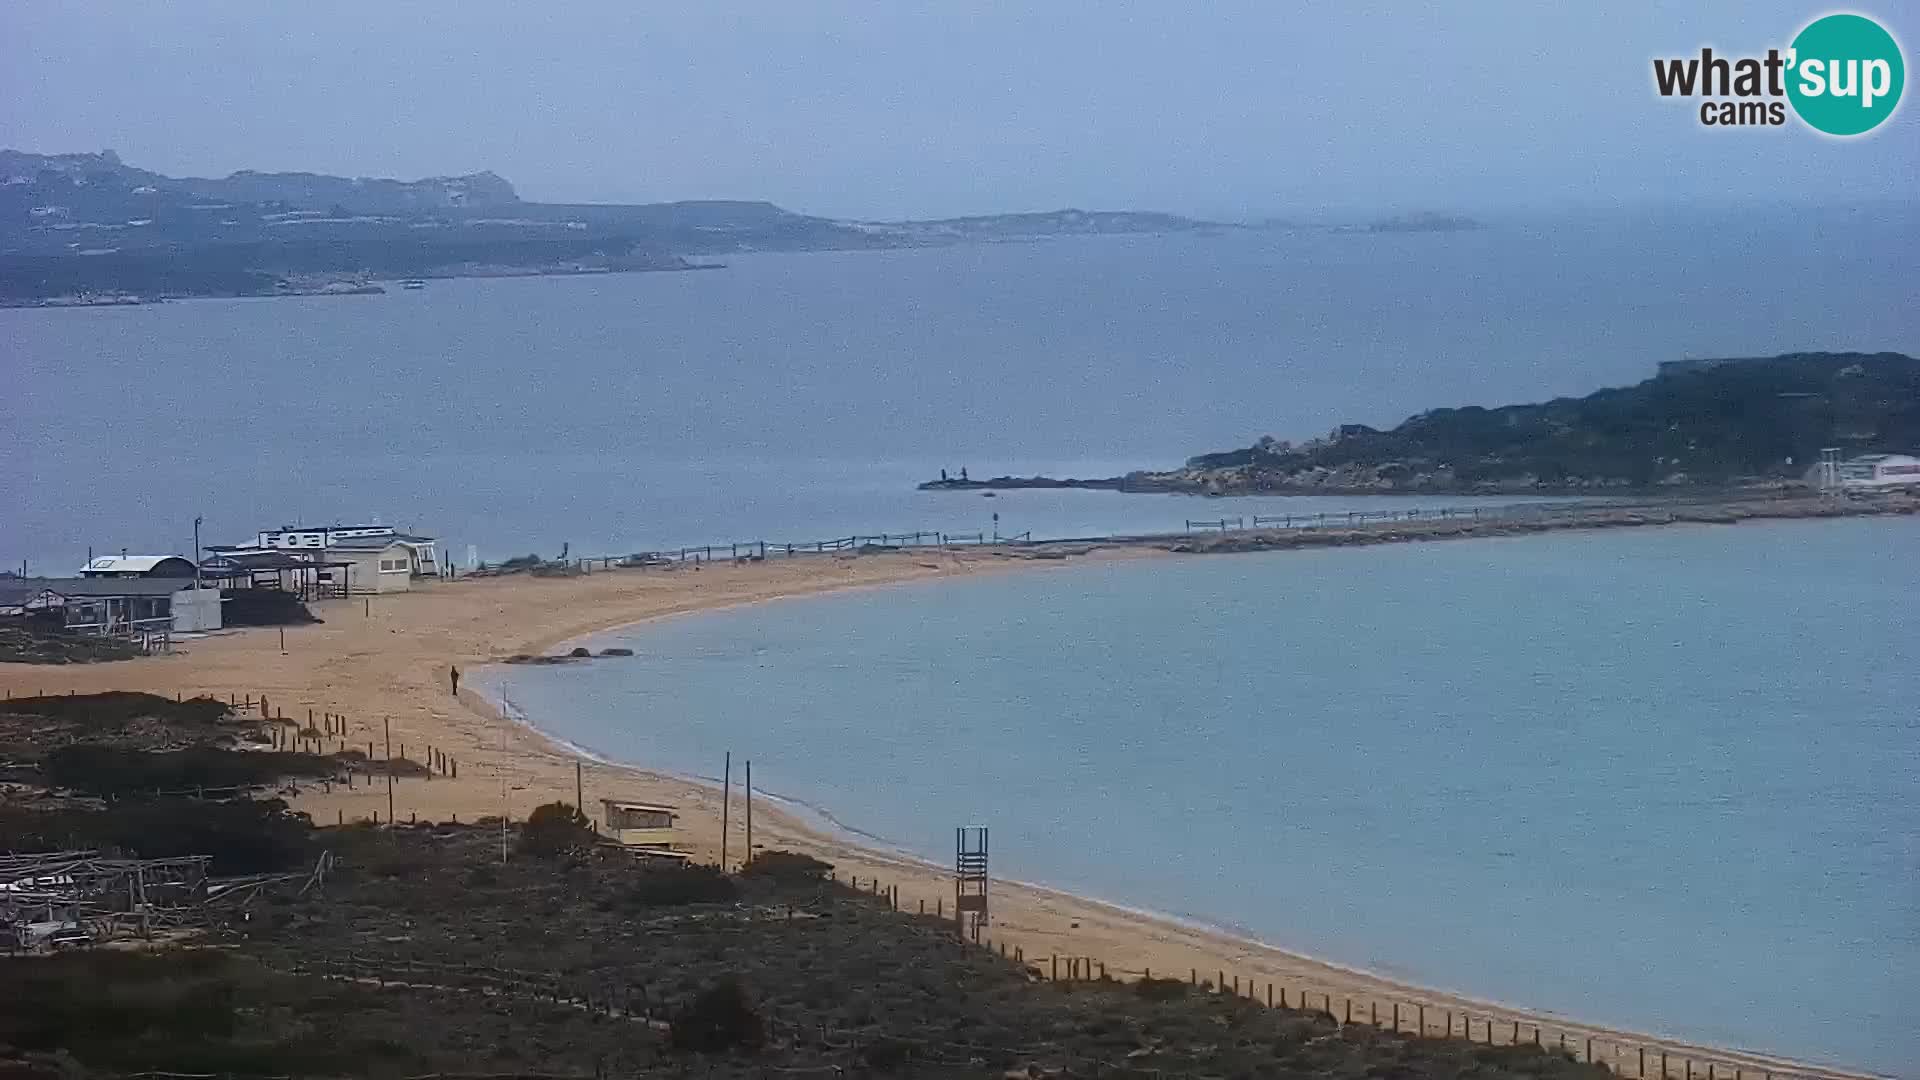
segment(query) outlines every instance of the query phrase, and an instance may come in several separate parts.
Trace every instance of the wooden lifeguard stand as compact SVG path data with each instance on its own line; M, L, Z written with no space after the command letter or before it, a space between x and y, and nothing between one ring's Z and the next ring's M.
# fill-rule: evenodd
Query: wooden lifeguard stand
M956 828L955 909L962 935L978 942L982 927L988 924L988 828L983 825L970 825Z
M684 853L674 851L677 810L675 806L602 798L607 834L611 840L639 854L685 858Z

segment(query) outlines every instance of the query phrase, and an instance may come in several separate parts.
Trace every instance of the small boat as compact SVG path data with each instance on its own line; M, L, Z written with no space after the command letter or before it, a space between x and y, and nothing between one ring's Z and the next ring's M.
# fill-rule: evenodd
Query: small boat
M421 279L405 279L400 282L401 289L406 290L420 290L425 288L426 282Z
M988 498L993 498L997 497L996 493L992 491L987 491L983 493L983 497Z

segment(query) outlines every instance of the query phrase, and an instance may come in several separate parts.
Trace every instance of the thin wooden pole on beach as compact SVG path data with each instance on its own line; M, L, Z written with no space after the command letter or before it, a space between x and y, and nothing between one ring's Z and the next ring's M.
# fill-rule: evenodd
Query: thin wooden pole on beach
M387 793L389 806L388 820L390 824L395 823L394 815L393 772L391 763L392 753L390 722L390 717L384 719L386 744L386 755L389 763L386 772Z
M722 874L728 870L728 834L730 826L730 792L731 754L728 750L725 755L723 770L723 812L720 867Z
M753 811L751 761L749 758L745 763L745 779L744 777L746 842L743 865L753 859Z
M584 814L582 763L576 759L576 801L575 806L577 811Z

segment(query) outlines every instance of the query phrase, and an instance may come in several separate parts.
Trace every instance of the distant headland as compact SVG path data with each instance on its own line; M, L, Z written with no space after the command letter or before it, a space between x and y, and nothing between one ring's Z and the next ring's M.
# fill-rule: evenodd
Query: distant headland
M380 280L707 269L717 264L693 260L738 253L879 250L1076 237L1184 233L1203 235L1250 229L1360 233L1451 230L1476 226L1467 219L1428 212L1361 224L1222 223L1157 212L1063 210L904 221L834 219L795 213L764 201L703 200L631 205L524 202L509 181L491 172L404 180L245 170L219 178L175 178L125 164L114 152L42 154L0 149L0 306L96 306L215 296L352 295L378 293Z
M1920 360L1900 353L1799 353L1768 357L1684 360L1663 363L1654 377L1632 386L1534 404L1437 409L1419 414L1388 430L1344 423L1325 436L1297 444L1267 436L1242 449L1199 454L1180 468L1095 479L942 477L919 485L924 490L1077 488L1212 495L1272 494L1583 493L1796 486L1813 482L1824 450L1837 460L1920 451Z

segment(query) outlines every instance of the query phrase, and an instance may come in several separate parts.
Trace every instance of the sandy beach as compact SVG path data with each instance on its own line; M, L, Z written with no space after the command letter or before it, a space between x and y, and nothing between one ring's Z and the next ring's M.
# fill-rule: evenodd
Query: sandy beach
M389 722L394 753L426 761L428 747L457 761L459 777L402 781L391 796L399 819L470 821L506 811L518 819L538 804L574 798L576 754L504 716L473 689L450 693L449 667L471 670L515 654L544 652L569 638L654 618L843 589L1012 571L1042 573L1077 560L1188 558L1138 546L1090 549L1069 560L1031 560L995 548L896 551L854 556L811 556L692 568L604 571L576 577L513 577L422 583L412 592L315 604L323 623L286 629L284 653L276 628L239 630L178 644L175 654L117 663L64 667L0 665L0 688L10 695L133 689L165 694L266 695L276 711L304 723L309 710L347 716L349 744L383 743ZM1407 985L1298 956L1238 937L1031 886L994 882L992 946L1019 950L1043 975L1052 973L1053 958L1080 957L1114 975L1217 979L1247 995L1327 1006L1337 1016L1390 1025L1396 1005L1402 1027L1436 1034L1470 1014L1475 1039L1561 1042L1584 1059L1588 1049L1624 1075L1657 1075L1662 1051L1677 1077L1689 1059L1698 1076L1712 1063L1718 1075L1865 1076L1719 1048L1705 1048ZM760 802L754 809L754 846L810 852L835 864L839 877L896 889L906 911L952 904L950 871L859 846ZM720 794L707 784L631 766L586 761L582 773L586 810L595 816L604 797L671 803L680 808L682 843L700 860L718 861L722 842ZM295 803L319 824L387 815L388 793L383 787L303 791ZM727 845L734 864L745 854L746 834L737 788Z

